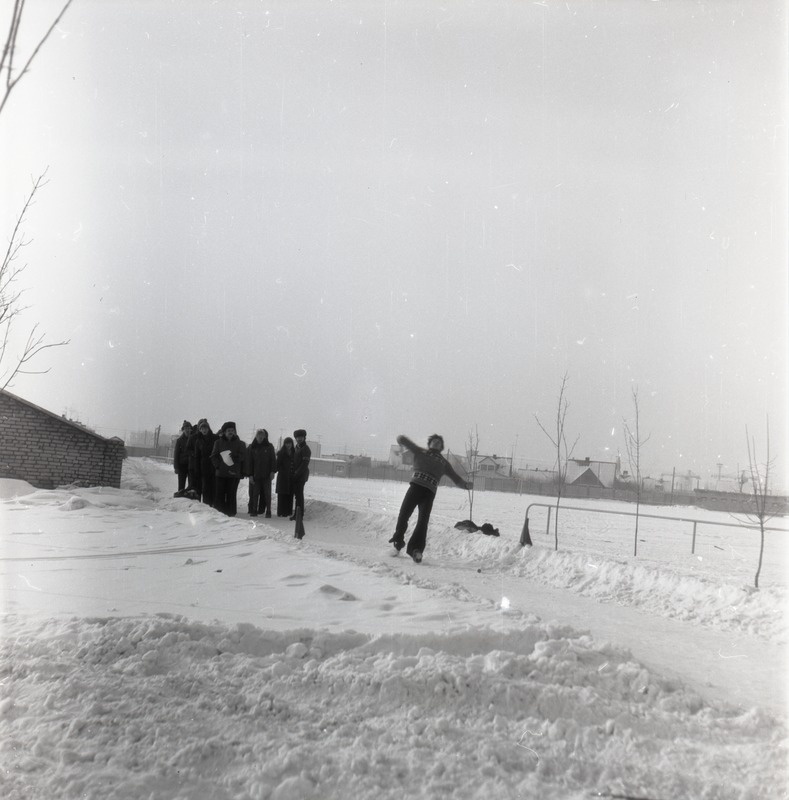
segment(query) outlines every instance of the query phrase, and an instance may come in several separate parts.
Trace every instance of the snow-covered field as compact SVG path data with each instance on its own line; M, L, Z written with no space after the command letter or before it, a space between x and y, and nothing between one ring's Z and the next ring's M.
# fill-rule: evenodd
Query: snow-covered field
M757 533L699 525L693 554L690 524L641 519L638 558L632 558L633 519L599 514L594 509L632 510L631 506L596 501L567 503L590 510L561 512L558 553L545 530L545 508L531 510L533 549L517 546L527 505L547 499L487 492L476 495L473 518L501 529L500 539L459 532L452 525L469 516L466 493L445 486L439 490L423 564L389 556L389 539L406 484L313 477L307 485L306 539L298 543L287 520L229 519L194 502L172 498L175 480L170 468L145 458L125 461L123 488L38 490L20 482L0 481L0 634L0 795L4 798L244 798L578 798L627 796L656 799L787 798L786 663L786 537L770 534L758 593L751 589L758 553ZM684 508L643 511L732 523L731 516Z

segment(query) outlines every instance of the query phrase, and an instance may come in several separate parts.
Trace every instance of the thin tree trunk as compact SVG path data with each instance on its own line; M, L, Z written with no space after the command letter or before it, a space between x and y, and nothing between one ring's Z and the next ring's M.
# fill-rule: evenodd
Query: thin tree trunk
M760 520L760 546L757 570L755 576L755 588L759 589L759 579L763 561L763 557L765 538L764 524L763 520Z

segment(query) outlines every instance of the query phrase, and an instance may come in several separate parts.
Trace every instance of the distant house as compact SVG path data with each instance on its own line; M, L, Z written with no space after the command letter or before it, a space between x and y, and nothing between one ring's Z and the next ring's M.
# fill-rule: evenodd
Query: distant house
M114 437L107 439L83 426L29 402L5 390L0 390L0 477L23 480L38 488L54 488L61 485L76 484L87 486L97 485L119 487L125 450L123 440Z
M565 481L567 485L590 486L604 488L613 488L618 474L619 462L597 461L588 458L584 459L570 459L567 464L567 471Z
M328 458L320 457L312 457L309 464L310 473L314 475L318 475L340 477L347 477L348 471L348 462L341 458L332 457Z
M489 478L507 478L511 477L511 459L494 455L492 456L480 456L477 461L477 474Z
M351 454L335 454L337 453L326 456L326 458L338 460L342 461L355 467L359 467L363 468L371 466L372 460L370 456L359 456Z

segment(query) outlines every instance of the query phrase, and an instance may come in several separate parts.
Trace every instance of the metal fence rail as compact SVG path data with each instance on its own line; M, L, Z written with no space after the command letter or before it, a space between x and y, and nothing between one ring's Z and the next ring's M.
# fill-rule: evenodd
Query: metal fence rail
M758 525L718 522L687 517L679 517L622 511L571 506L561 504L560 510L581 511L586 512L654 519L692 523L693 525L692 533L691 554L695 554L697 530L698 525L704 525L739 528L760 531ZM546 528L546 535L550 535L551 514L556 504L538 503L532 503L527 506L524 524L521 535L520 542L521 546L532 544L529 529L529 511L535 507L542 507L548 509ZM764 530L781 532L789 534L788 529L765 526Z

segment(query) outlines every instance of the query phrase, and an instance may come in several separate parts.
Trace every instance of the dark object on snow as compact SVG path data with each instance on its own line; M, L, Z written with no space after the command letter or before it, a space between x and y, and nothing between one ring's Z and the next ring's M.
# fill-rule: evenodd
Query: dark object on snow
M297 505L295 514L290 519L295 519L295 523L294 537L299 540L303 539L305 532L303 521L303 507Z
M457 522L454 527L460 530L464 530L468 532L480 532L486 535L498 537L500 534L498 529L493 527L490 523L485 523L481 526L476 525L472 520L464 520L463 521Z
M173 496L175 498L186 498L192 500L200 500L198 493L192 489L186 489L184 490L175 492Z
M520 541L521 546L532 546L533 544L530 536L529 527L529 523L528 516L526 516L521 536Z

